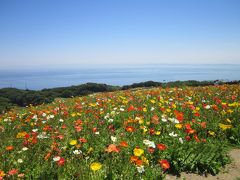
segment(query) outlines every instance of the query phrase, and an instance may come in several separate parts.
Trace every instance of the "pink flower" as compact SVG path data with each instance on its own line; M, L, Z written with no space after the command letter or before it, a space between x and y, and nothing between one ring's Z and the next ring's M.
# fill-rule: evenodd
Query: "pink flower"
M59 135L56 137L60 139L60 140L64 139L64 135Z
M14 175L18 173L18 170L16 169L11 169L13 170L9 170L8 174L10 175Z
M22 178L26 175L22 173L20 174L17 175L19 176L17 177Z

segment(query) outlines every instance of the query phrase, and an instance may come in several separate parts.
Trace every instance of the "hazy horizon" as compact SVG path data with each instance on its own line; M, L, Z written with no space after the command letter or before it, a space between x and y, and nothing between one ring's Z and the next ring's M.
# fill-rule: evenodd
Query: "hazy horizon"
M106 0L98 1L93 0L89 1L75 0L70 1L60 0L43 0L39 1L23 0L2 0L0 3L0 21L1 25L0 32L0 57L1 69L18 68L24 68L79 66L105 64L182 64L240 64L240 25L239 21L240 17L240 1L236 0L201 0L197 1L187 0L133 0L129 1L125 0L117 1Z
M219 80L228 81L239 80L240 74L240 64L236 65L236 64L229 65L225 64L199 65L179 64L171 65L164 64L144 65L139 64L135 65L104 65L98 66L94 65L90 66L77 66L69 68L65 67L63 68L49 68L27 69L5 70L0 71L0 88L7 87L14 87L22 89L39 89L59 87L64 87L73 85L77 85L89 82L97 83L101 83L113 85L129 85L129 84L147 81L156 81L160 82L184 80Z
M74 70L85 68L83 69L107 68L111 68L115 69L120 68L132 68L137 67L135 68L143 67L150 68L156 66L182 66L182 67L187 66L212 66L224 65L231 66L237 65L238 67L240 64L240 63L132 63L126 64L128 63L122 64L124 63L114 64L106 64L100 63L102 64L73 64L57 65L59 64L53 65L48 65L30 66L26 66L22 67L18 66L0 67L0 70L5 71L26 71L24 70L31 71L40 71L63 70L67 70L76 69Z

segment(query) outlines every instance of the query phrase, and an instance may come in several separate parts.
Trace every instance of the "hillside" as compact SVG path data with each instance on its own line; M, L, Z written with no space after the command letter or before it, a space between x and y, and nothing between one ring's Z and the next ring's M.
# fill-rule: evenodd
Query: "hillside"
M170 87L198 86L205 86L219 84L240 84L240 81L234 81L224 82L216 80L217 81L198 81L191 80L187 81L183 81L165 82L166 83L150 81L145 82L135 83L131 85L126 85L121 87L119 86L115 86L104 84L92 83L88 83L74 86L64 87L59 87L47 89L37 90L33 90L25 89L27 90L12 88L4 88L0 89L0 113L11 109L16 106L23 107L31 105L39 105L45 103L49 103L53 102L55 98L67 98L72 97L83 96L94 93L99 92L110 92L118 90L125 90L133 88L142 87L160 87L160 86L165 88Z
M109 92L96 93L85 96L70 98L57 98L52 103L12 110L0 116L0 135L1 139L0 148L0 178L12 178L69 179L144 179L163 178L168 174L179 174L183 172L192 172L202 174L216 174L227 164L231 162L226 152L232 147L240 147L240 125L239 120L240 108L240 85L215 85L192 87L186 86L173 88L169 87L141 88Z

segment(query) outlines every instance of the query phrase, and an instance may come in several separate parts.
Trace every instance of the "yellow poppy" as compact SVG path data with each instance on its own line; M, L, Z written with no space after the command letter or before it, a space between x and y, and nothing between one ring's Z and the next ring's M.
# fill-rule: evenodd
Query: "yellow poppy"
M232 125L228 125L220 123L219 122L219 127L223 130L229 129L232 128Z
M76 145L77 144L77 140L71 140L69 144L72 145Z
M100 170L102 166L101 163L97 162L95 162L90 165L91 170L95 171Z
M182 124L176 124L175 127L179 129L181 129L182 128Z
M135 148L134 151L134 155L139 157L140 156L144 153L144 150L140 148Z
M209 135L214 136L215 134L216 133L212 131L208 131Z

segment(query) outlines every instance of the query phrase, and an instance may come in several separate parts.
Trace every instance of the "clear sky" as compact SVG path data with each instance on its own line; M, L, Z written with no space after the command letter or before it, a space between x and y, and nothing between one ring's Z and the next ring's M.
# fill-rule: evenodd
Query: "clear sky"
M0 0L0 68L22 67L59 66L90 64L115 64L158 63L240 63L240 0Z

